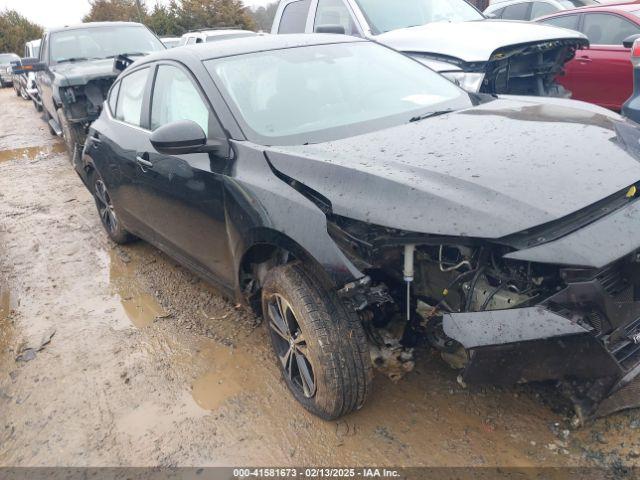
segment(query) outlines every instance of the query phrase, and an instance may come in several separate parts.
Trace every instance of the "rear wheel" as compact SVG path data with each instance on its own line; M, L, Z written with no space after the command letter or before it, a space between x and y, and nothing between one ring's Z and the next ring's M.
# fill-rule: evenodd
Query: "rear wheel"
M43 109L41 104L40 104L35 100L33 100L33 105L37 112L42 112Z
M286 384L296 399L310 412L326 420L332 420L362 407L370 390L372 375L372 367L365 333L355 312L346 309L333 290L324 287L317 281L299 264L290 264L272 269L267 276L262 294L262 306L264 319Z
M111 240L118 244L125 244L135 240L135 237L124 228L118 218L109 192L101 176L95 170L89 176L89 180L98 212L103 226Z

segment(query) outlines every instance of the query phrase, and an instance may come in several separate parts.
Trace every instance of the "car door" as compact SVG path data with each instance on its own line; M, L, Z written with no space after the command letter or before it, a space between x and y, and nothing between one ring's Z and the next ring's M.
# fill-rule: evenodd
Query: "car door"
M36 77L36 81L39 94L44 107L47 111L52 113L55 112L55 107L53 103L53 93L52 91L53 75L51 68L49 56L50 42L50 36L46 36L45 35L40 53L39 61L47 66L41 71L37 72Z
M144 107L148 102L152 68L147 65L129 71L116 82L111 89L107 106L100 117L93 125L87 144L87 153L93 160L108 189L119 217L130 231L146 239L150 236L151 230L146 219L141 199L140 182L141 171L136 157L138 152L145 147L149 133L144 127L142 122Z
M198 270L229 286L234 278L227 239L223 192L224 171L228 164L227 155L218 156L212 153L197 153L177 156L160 154L152 147L147 133L144 145L138 152L137 157L141 174L141 201L144 207L145 221L153 231L153 242ZM182 65L170 62L158 64L150 102L149 126L153 130L179 120L190 120L199 124L210 139L226 139L224 132L194 76Z
M619 111L626 100L631 96L633 89L633 69L630 58L630 50L622 45L623 40L631 35L640 34L640 27L622 16L609 13L584 13L580 29L590 40L590 48L577 52L576 61L584 65L583 73L581 79L583 92L579 98L595 103L601 106Z

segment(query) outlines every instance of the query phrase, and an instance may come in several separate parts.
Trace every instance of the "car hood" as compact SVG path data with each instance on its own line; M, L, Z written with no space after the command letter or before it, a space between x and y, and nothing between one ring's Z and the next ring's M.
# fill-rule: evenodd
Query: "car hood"
M76 86L85 85L91 81L98 78L116 78L119 72L114 70L114 59L102 59L76 62L68 62L55 65L50 68L59 78L59 85L63 87L68 86Z
M303 146L268 147L266 155L275 170L319 193L329 201L334 214L382 226L413 232L492 239L496 239L566 217L606 197L626 190L640 179L640 128L616 114L579 102L557 99L526 100L501 98L476 107L388 129L335 141Z
M376 40L397 50L405 52L425 53L460 59L465 62L487 62L496 50L501 48L557 40L575 40L578 45L589 45L586 37L580 33L561 28L534 23L498 20L481 20L468 22L442 22L432 23L421 26L395 30L376 36Z

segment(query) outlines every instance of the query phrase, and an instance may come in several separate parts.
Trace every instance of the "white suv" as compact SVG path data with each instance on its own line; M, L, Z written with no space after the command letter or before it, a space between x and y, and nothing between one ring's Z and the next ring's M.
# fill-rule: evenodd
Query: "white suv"
M183 35L180 40L179 46L201 43L207 43L215 41L246 37L258 35L257 33L248 30L234 29L213 29L209 30L201 30L187 33Z

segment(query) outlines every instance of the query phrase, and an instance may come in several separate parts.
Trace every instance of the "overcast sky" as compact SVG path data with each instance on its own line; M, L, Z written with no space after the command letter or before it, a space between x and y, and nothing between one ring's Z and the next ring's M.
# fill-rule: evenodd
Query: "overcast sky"
M47 28L70 24L79 23L81 19L89 10L89 4L88 0L0 0L0 10L4 10L5 8L14 9L31 20ZM243 0L245 4L250 6L259 5L266 5L270 0ZM146 0L147 6L153 6L157 0Z

